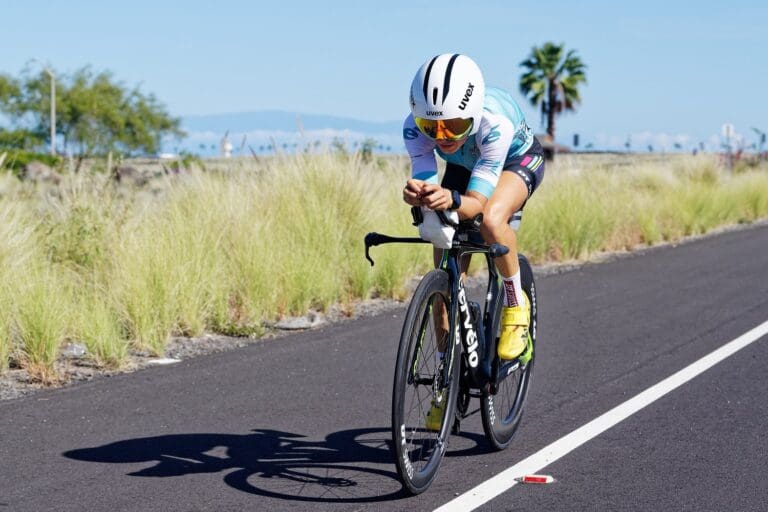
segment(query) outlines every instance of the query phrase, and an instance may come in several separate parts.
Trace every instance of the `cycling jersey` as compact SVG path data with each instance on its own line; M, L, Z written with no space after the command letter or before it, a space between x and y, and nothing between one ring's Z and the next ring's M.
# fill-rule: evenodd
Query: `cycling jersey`
M438 147L434 140L426 136L416 127L412 114L406 118L403 128L404 141L412 163L412 177L434 184L438 184L436 153L446 161L472 170L467 190L473 190L489 198L495 188L503 169L530 148L534 140L533 132L526 123L521 109L508 93L500 89L490 87L486 89L483 114L479 130L472 136L454 154L444 154Z

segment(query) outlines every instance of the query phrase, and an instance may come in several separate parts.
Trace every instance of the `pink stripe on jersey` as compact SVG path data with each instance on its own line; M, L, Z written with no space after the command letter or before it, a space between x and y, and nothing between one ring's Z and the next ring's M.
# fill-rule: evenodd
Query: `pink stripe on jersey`
M532 157L530 156L525 156L523 160L521 161L519 165L523 166L527 166L532 160Z

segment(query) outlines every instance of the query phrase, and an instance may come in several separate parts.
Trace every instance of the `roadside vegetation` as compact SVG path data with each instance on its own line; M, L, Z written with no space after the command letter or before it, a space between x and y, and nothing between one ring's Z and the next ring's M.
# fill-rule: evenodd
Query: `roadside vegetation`
M428 246L374 248L375 268L364 259L362 238L369 230L412 236L416 231L400 195L408 170L406 158L373 159L352 155L319 154L233 161L216 169L197 167L159 176L140 186L117 182L105 172L63 172L58 183L22 181L8 171L0 174L0 374L11 366L25 368L33 380L54 384L58 378L56 360L66 343L83 344L95 365L119 369L132 351L162 356L171 335L198 335L207 332L247 335L262 335L266 324L286 315L303 315L309 308L324 310L335 304L348 309L357 300L373 297L405 298L407 279L428 269L431 259ZM594 253L651 245L705 232L721 226L749 222L768 217L768 165L724 170L712 156L672 156L666 159L614 159L562 155L548 168L545 182L526 208L520 235L520 248L535 263L589 258Z

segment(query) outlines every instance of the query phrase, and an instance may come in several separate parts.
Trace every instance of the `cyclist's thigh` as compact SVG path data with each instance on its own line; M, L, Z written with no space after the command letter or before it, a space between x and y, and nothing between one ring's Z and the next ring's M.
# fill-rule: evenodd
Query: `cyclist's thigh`
M527 195L520 208L515 211L510 218L509 223L513 230L518 230L522 217L522 212L527 201L532 195L544 179L545 161L543 153L543 149L538 139L534 138L534 142L530 149L523 155L509 159L505 164L504 171L512 173L521 179L525 184L527 191Z
M533 144L525 154L508 159L505 163L504 168L504 172L512 172L521 178L525 184L528 191L528 199L533 193L544 179L545 164L542 146L535 137Z
M521 209L528 197L528 190L524 183L515 172L503 172L497 183L493 193L484 208L483 212L486 220L494 225L504 224L513 214Z

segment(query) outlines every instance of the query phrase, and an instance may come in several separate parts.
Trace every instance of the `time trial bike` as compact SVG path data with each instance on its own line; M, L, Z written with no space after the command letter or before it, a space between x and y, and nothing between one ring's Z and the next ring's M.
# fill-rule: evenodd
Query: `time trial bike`
M437 212L444 223L454 225L456 229L451 248L443 251L441 264L422 278L408 306L401 334L395 370L392 399L392 435L394 456L399 475L406 489L414 495L425 491L434 479L447 448L449 434L459 432L461 420L470 415L469 406L472 398L479 398L484 432L492 447L498 451L509 446L521 420L531 380L535 353L537 322L537 296L532 269L525 256L519 255L522 287L530 301L530 338L526 350L515 360L504 360L498 357L496 347L499 339L501 310L503 304L502 287L493 259L508 253L508 247L498 244L486 245L478 234L482 216L454 224L441 212ZM484 254L487 265L487 287L483 306L468 299L460 264L465 255ZM370 247L390 243L430 243L419 238L391 236L370 232L365 238L366 258L373 264L369 251ZM445 409L438 427L427 425L427 414L435 406ZM441 320L448 313L447 340ZM414 209L414 225L418 223L418 209Z

